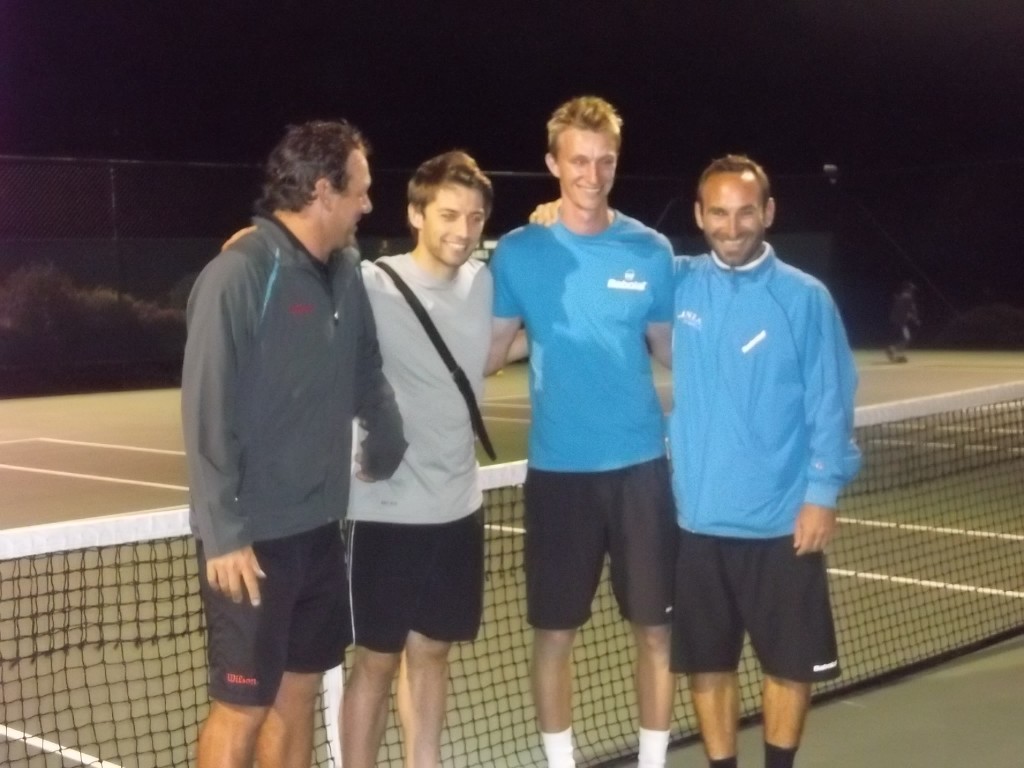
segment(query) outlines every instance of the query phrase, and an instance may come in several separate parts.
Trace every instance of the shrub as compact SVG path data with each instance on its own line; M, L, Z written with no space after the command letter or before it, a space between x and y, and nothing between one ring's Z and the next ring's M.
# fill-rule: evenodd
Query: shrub
M184 314L181 309L167 308L120 293L109 287L81 287L51 263L20 268L0 283L0 366L67 367L92 363L134 361L163 361L180 359L185 339Z

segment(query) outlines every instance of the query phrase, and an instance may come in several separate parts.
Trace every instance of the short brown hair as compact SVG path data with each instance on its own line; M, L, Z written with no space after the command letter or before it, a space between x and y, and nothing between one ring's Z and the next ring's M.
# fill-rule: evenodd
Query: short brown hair
M490 179L482 172L474 159L464 151L452 150L427 160L419 166L408 183L407 192L408 203L421 212L435 198L439 189L449 185L459 185L479 192L483 198L486 216L490 215L493 203L493 189Z
M288 127L284 136L270 154L265 166L262 196L257 203L257 210L268 214L276 210L300 211L312 202L315 196L315 183L324 177L341 193L348 185L347 164L351 152L361 151L369 155L369 145L357 128L345 120L333 121L313 121Z
M698 181L697 188L697 202L702 205L702 190L705 183L711 176L724 173L741 174L748 172L752 173L758 182L762 193L762 205L766 205L771 195L771 191L769 179L762 166L745 155L730 154L714 160L704 169Z
M615 141L617 151L621 145L621 129L623 121L612 104L600 97L594 96L580 96L567 101L555 110L547 123L548 143L548 150L553 157L557 154L557 141L562 132L569 128L605 133L611 135Z

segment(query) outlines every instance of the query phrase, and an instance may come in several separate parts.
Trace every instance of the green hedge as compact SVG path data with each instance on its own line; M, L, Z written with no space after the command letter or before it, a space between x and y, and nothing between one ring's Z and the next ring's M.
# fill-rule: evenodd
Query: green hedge
M136 385L173 384L184 346L185 330L183 309L163 306L101 286L89 287L76 284L68 275L49 263L20 268L0 283L0 366L9 385L2 388L9 394L12 387L20 393L120 388Z

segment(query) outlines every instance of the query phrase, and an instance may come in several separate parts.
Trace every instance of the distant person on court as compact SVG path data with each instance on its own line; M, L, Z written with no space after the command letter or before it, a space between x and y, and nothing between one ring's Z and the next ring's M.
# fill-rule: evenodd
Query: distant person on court
M916 299L917 287L912 281L905 281L900 290L893 298L889 319L894 341L886 350L890 362L902 363L907 362L906 351L912 338L911 325L920 327L920 321Z
M413 252L362 263L363 276L377 322L385 373L395 389L409 446L397 471L387 482L354 481L347 526L348 559L355 651L343 701L343 747L345 768L375 767L388 718L392 682L398 672L397 700L407 767L428 768L439 766L448 684L448 655L452 643L475 639L481 622L484 571L483 498L478 476L474 432L467 403L423 326L385 268L392 269L418 298L479 400L491 338L492 276L482 261L470 260L492 208L492 184L469 155L454 150L428 160L419 167L408 184L408 220L417 237Z
M609 205L619 156L622 121L612 105L600 98L585 95L562 104L549 119L547 167L560 184L559 219L553 226L528 225L502 237L491 260L495 283L493 366L500 364L519 327L525 326L530 346L530 393L532 409L525 494L525 562L528 620L534 630L531 682L545 752L550 768L574 766L572 649L578 629L588 621L606 554L610 554L612 586L622 615L632 626L637 652L636 693L639 715L639 751L641 768L664 765L676 682L669 668L669 632L675 532L662 411L653 380L648 344L656 357L667 364L670 356L672 252L667 239Z
M198 739L198 768L251 767L256 760L263 768L308 768L311 761L315 701L323 671L339 664L351 639L343 545L339 528L349 497L352 421L356 417L368 432L361 448L363 474L384 479L396 470L406 446L394 394L384 376L373 317L352 245L358 220L371 210L366 141L349 123L316 121L290 128L269 157L254 229L237 239L203 269L192 291L187 308L187 336L182 379L182 416L190 483L190 522L197 541L200 582L208 635L210 712Z
M763 671L765 768L790 768L800 741L813 682L835 678L840 674L823 551L835 532L838 493L859 469L860 455L853 438L854 394L858 380L843 324L827 289L817 280L781 261L764 236L776 213L767 176L758 164L744 156L729 155L710 163L700 178L694 216L711 249L710 254L678 261L673 340L673 411L670 418L670 442L679 528L672 638L672 669L686 674L711 768L737 767L738 668L745 632L749 634Z

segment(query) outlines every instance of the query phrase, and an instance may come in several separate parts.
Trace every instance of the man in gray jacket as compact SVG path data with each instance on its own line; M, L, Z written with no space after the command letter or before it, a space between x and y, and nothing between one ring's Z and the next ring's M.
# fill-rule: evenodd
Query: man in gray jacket
M353 246L357 221L371 210L366 141L346 122L313 122L291 128L269 157L255 227L212 260L201 273L189 298L182 386L182 415L191 491L191 524L195 536L208 633L210 712L199 738L198 768L250 766L258 755L260 766L293 767L310 765L315 700L323 671L338 664L351 640L343 548L338 527L348 505L352 420L357 418L368 432L360 450L361 476L384 479L396 470L406 446L393 392L383 374L375 327Z

